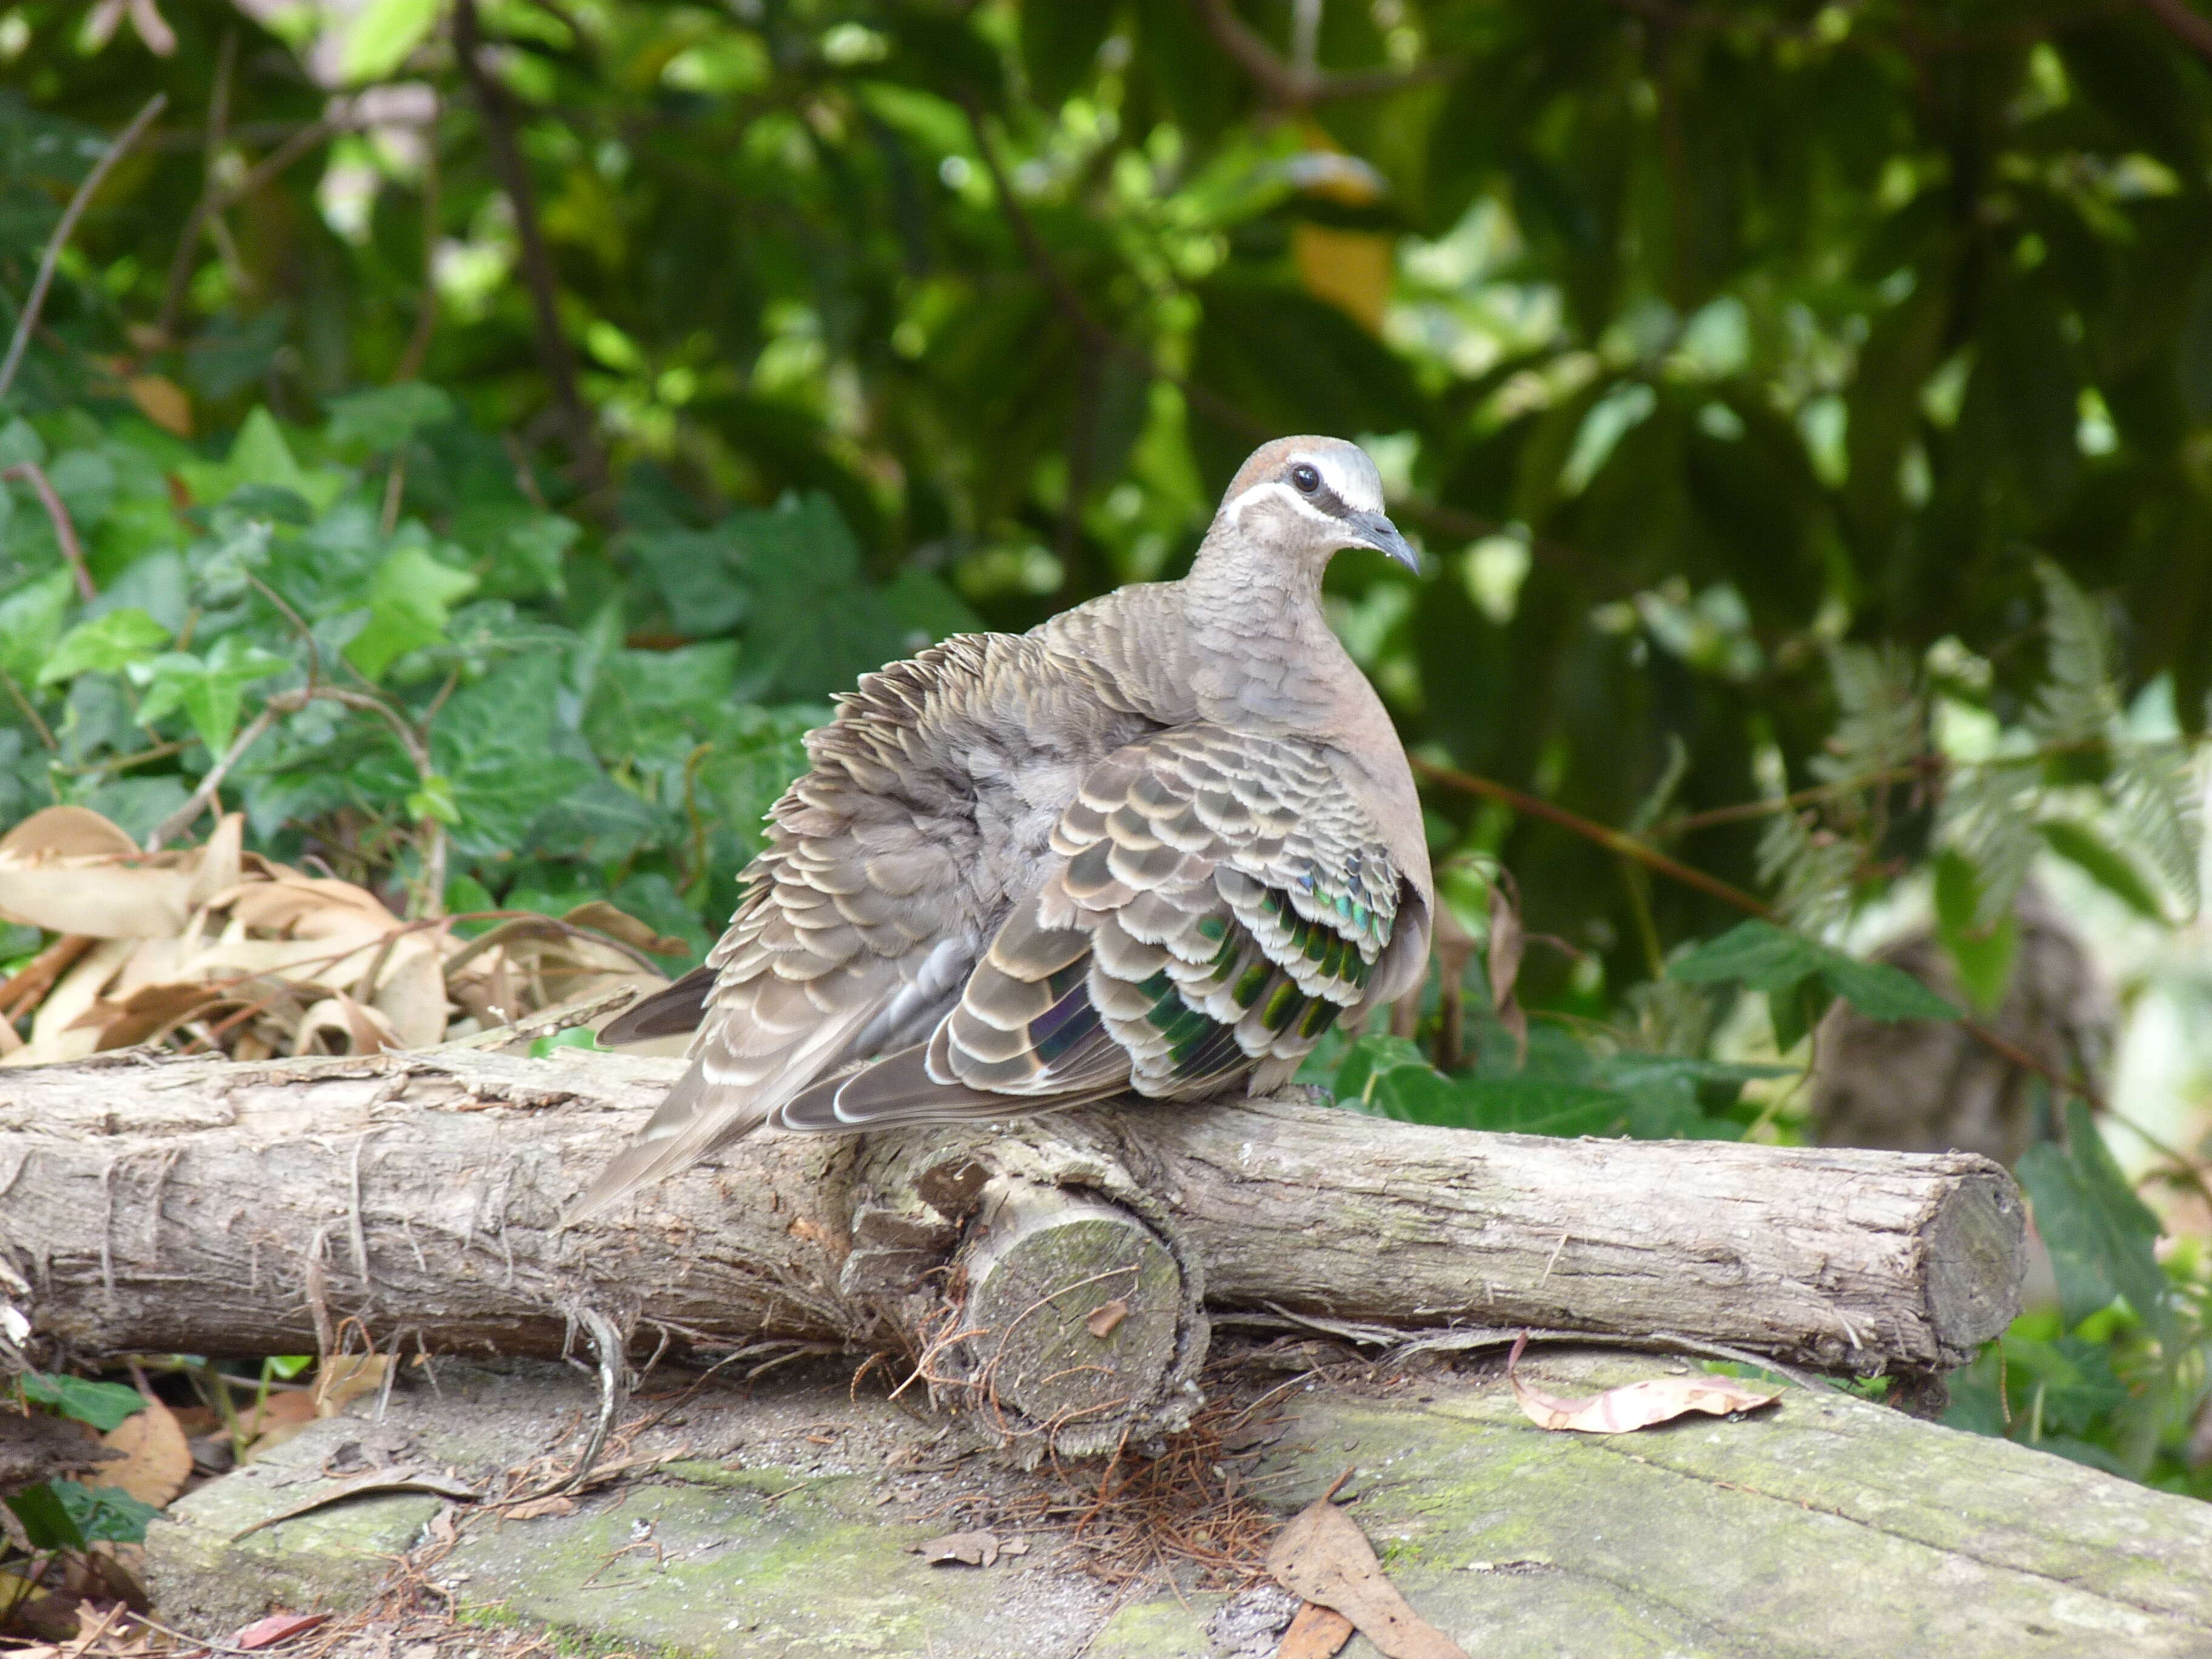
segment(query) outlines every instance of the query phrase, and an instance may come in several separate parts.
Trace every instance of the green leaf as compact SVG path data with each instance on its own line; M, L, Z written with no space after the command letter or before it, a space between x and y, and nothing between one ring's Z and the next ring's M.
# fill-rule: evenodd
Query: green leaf
M588 1051L602 1051L595 1036L586 1026L574 1026L534 1040L528 1048L529 1057L535 1059L549 1059L556 1048L578 1048Z
M50 1484L82 1542L142 1543L144 1539L148 1523L159 1511L157 1507L120 1489L63 1480Z
M79 624L63 635L36 674L38 684L51 684L68 680L84 672L117 672L153 658L171 636L170 632L145 611L127 607L112 611Z
M708 531L669 530L631 535L625 545L651 576L676 627L692 638L703 638L727 632L746 615L750 597L732 567L734 541L725 527Z
M2065 1107L2067 1147L2046 1142L2033 1146L2020 1160L2015 1171L2033 1203L2036 1227L2051 1253L2065 1322L2069 1328L2123 1297L2148 1328L2170 1344L2178 1328L2168 1281L2154 1253L2160 1224L2125 1179L2083 1103L2069 1099Z
M450 780L440 774L433 773L421 780L421 787L407 797L405 805L409 814L417 819L432 818L450 827L460 822L460 814Z
M291 492L317 512L327 511L347 486L343 474L327 469L306 470L296 460L276 420L264 407L257 407L246 420L223 462L184 462L177 469L197 502L210 506L227 500L243 487L254 486Z
M2106 842L2089 827L2071 820L2054 819L2039 822L2037 828L2052 851L2077 866L2101 886L2148 921L2165 921L2164 908L2133 863Z
M292 668L291 659L245 641L240 635L226 635L220 638L204 659L186 653L165 653L138 672L145 673L147 690L137 711L140 725L149 727L182 708L212 757L226 754L236 730L244 687Z
M372 0L355 15L344 39L344 47L339 67L342 79L351 85L381 81L390 76L428 36L441 9L441 0Z
M408 542L396 547L374 570L369 586L370 621L345 647L344 656L368 678L376 680L396 658L440 641L451 619L453 606L477 589L477 577L439 561L420 543Z
M726 521L740 574L750 596L746 630L748 678L763 696L787 698L818 697L848 690L859 676L897 659L905 650L907 634L879 592L866 586L860 568L859 548L830 498L816 493L766 512L739 514Z
M382 453L398 449L422 428L450 422L458 412L453 399L441 389L419 382L405 382L374 388L332 399L329 404L331 417L326 435L331 446L349 453ZM354 39L357 39L362 24L356 22Z
M0 669L21 685L32 684L61 631L74 592L70 573L58 570L22 585L0 602Z
M7 1496L4 1500L23 1527L26 1540L33 1550L82 1549L87 1542L57 1488L64 1482L41 1482Z
M145 1407L145 1398L131 1387L67 1376L26 1372L21 1380L26 1399L49 1407L62 1415L88 1425L104 1433L112 1431Z
M450 784L454 847L470 856L512 852L526 846L532 823L549 808L593 780L597 771L589 761L566 750L560 743L555 717L561 693L560 663L549 656L513 660L450 700L432 728L430 745L435 771Z
M1863 962L1770 922L1753 919L1697 946L1668 966L1668 977L1689 983L1739 981L1767 995L1779 1047L1787 1051L1818 1017L1824 999L1812 981L1847 1001L1860 1013L1881 1020L1956 1018L1960 1012L1947 1000L1900 969L1888 964Z
M1973 1005L1984 1013L1994 1012L2003 1000L2016 957L2020 934L2017 914L2007 908L1992 925L1977 925L1983 907L1979 877L1972 862L1954 849L1945 849L1936 860L1934 878L1937 936L1950 956L1961 984Z

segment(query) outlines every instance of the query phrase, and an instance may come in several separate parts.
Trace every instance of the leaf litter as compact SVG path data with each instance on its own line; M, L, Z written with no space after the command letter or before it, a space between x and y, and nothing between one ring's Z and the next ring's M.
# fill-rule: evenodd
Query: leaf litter
M1747 1386L1729 1379L1700 1373L1645 1379L1613 1388L1584 1399L1565 1399L1538 1389L1518 1376L1516 1366L1528 1339L1524 1332L1516 1341L1508 1357L1507 1376L1517 1403L1529 1420L1544 1430L1614 1435L1657 1425L1693 1412L1723 1417L1772 1405L1781 1395L1780 1387Z
M489 1036L502 1041L582 1022L667 982L653 959L684 948L603 899L580 905L560 917L514 912L404 921L367 888L285 865L243 848L244 817L228 814L199 847L144 853L118 826L85 807L58 805L31 815L0 837L0 918L59 935L0 986L0 1066L52 1064L143 1044L252 1060L313 1054L360 1055ZM460 922L496 923L474 939L459 936Z

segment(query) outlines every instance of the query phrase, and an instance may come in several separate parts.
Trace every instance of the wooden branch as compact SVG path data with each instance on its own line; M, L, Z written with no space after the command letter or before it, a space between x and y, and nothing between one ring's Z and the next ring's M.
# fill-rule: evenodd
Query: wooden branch
M349 1315L379 1336L449 1350L557 1354L585 1313L610 1319L645 1346L670 1335L697 1346L777 1337L878 1350L944 1397L996 1413L1010 1431L1053 1425L1061 1444L1181 1421L1194 1402L1209 1308L1419 1331L1528 1326L1721 1343L1822 1368L1921 1372L1956 1366L2008 1322L2017 1301L2022 1207L2010 1177L1986 1159L1733 1145L1555 1139L1407 1127L1291 1097L1196 1108L1133 1103L994 1126L955 1126L855 1138L763 1134L645 1194L627 1214L562 1233L559 1212L657 1102L681 1062L565 1049L547 1061L457 1050L252 1065L118 1053L79 1064L0 1073L0 1261L33 1287L24 1310L42 1340L70 1352L296 1352Z

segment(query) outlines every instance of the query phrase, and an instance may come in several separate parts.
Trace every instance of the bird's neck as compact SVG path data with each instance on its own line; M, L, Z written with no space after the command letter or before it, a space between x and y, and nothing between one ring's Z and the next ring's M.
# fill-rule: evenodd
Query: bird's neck
M1321 602L1321 562L1285 558L1211 536L1180 587L1194 652L1190 688L1203 718L1241 729L1281 730L1318 735L1337 728L1349 706L1374 702L1374 692L1326 623Z

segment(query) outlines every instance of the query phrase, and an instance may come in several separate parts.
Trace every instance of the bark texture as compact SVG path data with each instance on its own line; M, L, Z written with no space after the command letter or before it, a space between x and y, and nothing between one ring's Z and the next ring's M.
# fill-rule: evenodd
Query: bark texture
M514 1353L561 1352L579 1328L611 1322L645 1350L665 1337L708 1346L772 1337L878 1348L923 1364L934 1383L988 1395L1013 1424L1173 1424L1188 1407L1206 1340L1206 1310L1265 1310L1408 1331L1530 1325L1625 1336L1664 1333L1826 1367L1928 1373L1958 1364L2010 1320L2018 1296L2022 1207L2009 1176L1978 1157L1486 1135L1389 1123L1291 1097L1192 1109L1129 1103L993 1127L906 1130L865 1139L757 1135L599 1222L557 1232L558 1213L654 1104L679 1062L563 1050L552 1060L453 1051L249 1065L121 1054L9 1074L0 1090L0 1252L31 1288L24 1310L40 1338L79 1352L168 1351L254 1354L328 1346L352 1316L380 1343Z

